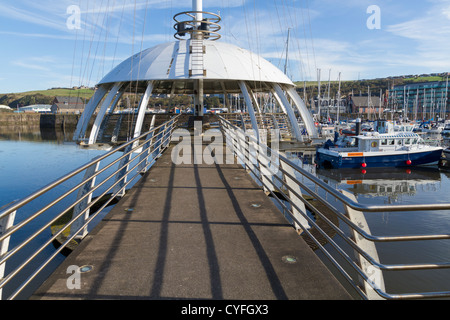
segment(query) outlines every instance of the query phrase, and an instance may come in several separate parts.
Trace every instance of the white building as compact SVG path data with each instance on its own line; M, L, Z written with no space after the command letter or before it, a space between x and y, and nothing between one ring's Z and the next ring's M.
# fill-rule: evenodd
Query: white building
M29 112L42 113L46 113L46 112L50 113L51 111L51 105L29 105L31 106L27 106L19 108L19 111L22 112Z
M12 109L8 106L4 105L0 105L0 110L5 110L12 111Z

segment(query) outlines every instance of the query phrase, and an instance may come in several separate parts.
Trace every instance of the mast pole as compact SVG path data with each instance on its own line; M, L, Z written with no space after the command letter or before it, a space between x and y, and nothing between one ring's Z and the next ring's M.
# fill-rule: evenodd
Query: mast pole
M291 28L288 28L288 33L286 47L286 55L284 71L285 75L287 75L288 56L289 51L289 47L290 33Z
M195 16L197 21L201 22L203 19L203 12L202 14L203 9L202 0L192 0L192 3L193 11L196 11ZM201 24L199 23L198 22L197 27Z
M203 78L194 80L194 116L204 116L204 111L203 91L204 91ZM203 9L202 0L192 0L192 9L195 13L195 21L196 21L194 29L195 30L199 30L201 26L201 22L203 19ZM192 34L192 40L203 40L203 33L198 31L194 31Z

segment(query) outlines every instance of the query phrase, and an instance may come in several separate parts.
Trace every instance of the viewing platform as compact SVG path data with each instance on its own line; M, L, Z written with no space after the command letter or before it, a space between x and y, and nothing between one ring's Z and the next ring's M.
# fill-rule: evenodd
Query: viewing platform
M99 224L74 250L30 299L85 299L89 300L102 299L225 300L348 299L352 298L326 267L263 191L251 178L244 168L237 164L174 164L171 156L174 145L170 145L164 154L132 189L121 200ZM69 289L67 283L69 275L67 271L70 266L86 267L87 272L80 274L80 289Z

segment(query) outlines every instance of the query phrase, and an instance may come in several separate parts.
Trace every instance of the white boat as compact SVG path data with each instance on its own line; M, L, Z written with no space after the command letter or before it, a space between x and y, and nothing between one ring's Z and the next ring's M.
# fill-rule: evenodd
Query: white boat
M316 151L316 163L319 167L328 168L354 168L387 167L403 167L423 165L433 165L438 163L442 155L443 148L438 146L432 146L424 143L423 139L416 133L409 131L394 131L393 124L383 120L378 120L375 124L376 132L367 132L351 137L355 140L353 145L344 147L337 146L330 141Z
M420 126L417 130L417 132L419 132L431 134L441 134L444 129L444 124L442 123L430 123L428 124L424 124Z
M443 130L442 129L441 135L446 137L450 137L450 123L446 123Z
M320 127L319 131L322 137L322 138L331 139L329 138L333 139L335 134L336 130L335 126L331 125L324 125Z

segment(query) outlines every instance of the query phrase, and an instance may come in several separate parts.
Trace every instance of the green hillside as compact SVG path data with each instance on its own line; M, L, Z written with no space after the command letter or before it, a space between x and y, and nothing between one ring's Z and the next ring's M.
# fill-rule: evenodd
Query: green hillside
M40 94L45 96L49 96L53 97L58 96L78 96L81 98L87 98L87 99L91 98L94 92L94 90L90 89L69 89L60 88L56 89L52 89L37 91L31 91L22 93L20 94L27 95L33 95Z
M0 105L7 105L12 108L16 108L18 104L25 106L37 104L52 104L54 99L56 96L75 97L79 97L83 99L90 99L94 93L94 90L90 89L75 89L58 88L54 89L24 92L20 93L0 93Z
M341 96L343 97L347 96L353 92L356 95L363 94L367 94L369 87L370 89L371 95L379 95L381 89L382 93L396 85L401 85L411 83L438 81L446 81L446 73L441 75L419 76L403 76L365 80L341 81ZM306 88L306 94L309 100L311 96L317 96L318 92L318 85L317 81L309 81L305 82L294 82L297 86L297 90L302 97L305 86ZM330 81L330 97L336 97L339 86L339 81ZM326 96L328 93L328 81L321 80L321 96Z
M349 81L341 81L341 97L345 97L353 92L356 95L363 94L367 94L369 88L372 95L379 95L380 91L384 92L395 85L400 85L409 83L433 81L446 81L447 73L443 73L439 75L403 76L367 80ZM7 105L14 109L19 105L26 106L36 104L52 104L54 97L58 96L77 97L88 100L94 95L94 89L80 89L58 88L52 89L35 91L31 91L19 93L0 93L0 105ZM317 81L309 81L305 83L300 81L295 83L299 94L303 97L304 86L306 89L306 94L308 101L312 96L316 97L318 93ZM330 81L330 98L336 97L339 86L339 81ZM321 81L321 95L325 97L328 93L328 81ZM216 103L209 102L214 106Z

